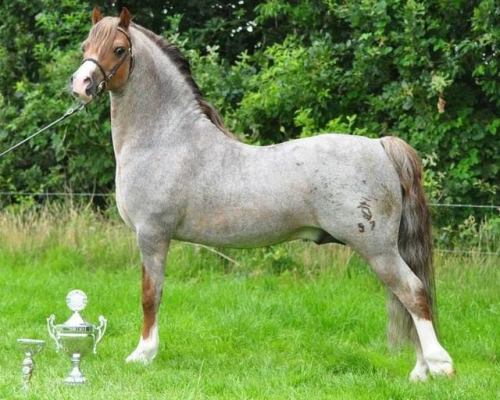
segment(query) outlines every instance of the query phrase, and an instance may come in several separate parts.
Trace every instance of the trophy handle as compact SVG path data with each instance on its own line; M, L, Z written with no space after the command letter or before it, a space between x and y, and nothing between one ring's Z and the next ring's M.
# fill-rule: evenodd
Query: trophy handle
M97 336L95 341L94 343L94 347L93 351L95 355L96 352L96 348L97 344L101 341L103 337L107 327L107 320L101 315L99 318L100 325L96 328L97 332Z
M57 336L57 333L54 324L55 319L55 315L53 314L48 318L47 319L47 325L49 336L55 341L56 345L56 351L58 351L61 349L61 345Z

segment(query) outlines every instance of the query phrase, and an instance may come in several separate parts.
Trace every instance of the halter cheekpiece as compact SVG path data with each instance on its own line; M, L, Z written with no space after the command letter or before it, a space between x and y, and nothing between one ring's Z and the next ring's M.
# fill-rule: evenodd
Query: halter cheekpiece
M108 74L102 66L96 59L92 58L87 58L83 60L81 64L82 64L88 61L93 62L99 69L103 76L103 80L97 85L96 96L103 92L107 85L110 80L111 80L128 57L130 57L129 71L129 75L132 73L134 65L134 61L132 49L132 43L131 39L129 35L125 30L120 27L116 27L118 31L125 35L129 43L129 47L126 53L124 53L120 61L112 68Z

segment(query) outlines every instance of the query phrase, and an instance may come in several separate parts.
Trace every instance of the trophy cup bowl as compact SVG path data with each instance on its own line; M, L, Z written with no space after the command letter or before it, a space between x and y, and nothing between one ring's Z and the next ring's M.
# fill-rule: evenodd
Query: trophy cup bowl
M42 350L46 342L42 340L31 339L21 338L16 341L24 353L25 357L22 363L22 369L23 385L24 389L28 390L30 380L35 367L35 363L33 357Z
M80 362L82 357L91 352L95 354L97 345L102 339L106 329L107 321L103 316L99 317L100 325L96 326L83 320L79 312L85 308L87 301L86 294L79 290L73 290L67 294L66 300L68 307L73 311L73 315L63 324L59 324L55 325L55 315L51 315L47 320L48 331L51 338L55 341L57 351L61 350L66 353L71 357L72 365L72 369L69 375L64 381L69 384L83 384L86 380L80 369Z

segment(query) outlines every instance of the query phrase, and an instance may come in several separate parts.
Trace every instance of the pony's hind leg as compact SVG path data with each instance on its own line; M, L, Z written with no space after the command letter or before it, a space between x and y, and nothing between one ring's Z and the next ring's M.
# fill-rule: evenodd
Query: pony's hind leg
M396 297L393 301L400 301L411 315L418 338L416 344L417 362L409 378L413 380L425 380L429 372L433 375L452 375L454 371L452 361L446 350L442 347L437 338L432 321L431 306L428 302L424 286L420 280L400 256L398 251L394 249L384 254L367 258L376 273ZM412 332L392 332L401 335L410 333Z
M161 299L164 277L165 260L169 242L164 236L156 234L150 234L138 233L138 244L141 251L142 259L142 305L144 317L142 331L138 346L126 359L127 362L140 362L146 364L152 361L157 354L159 346L159 340L157 314Z

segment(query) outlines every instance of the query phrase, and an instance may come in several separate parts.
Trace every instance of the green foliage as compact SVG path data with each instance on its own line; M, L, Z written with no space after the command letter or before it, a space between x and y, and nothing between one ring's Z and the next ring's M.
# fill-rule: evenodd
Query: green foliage
M500 243L500 217L495 216L488 219L478 221L473 215L470 215L457 226L446 225L440 228L436 235L438 246L444 248L453 248L457 251L467 251L467 249L472 248L477 252L492 253L498 253L499 249L498 243Z
M206 94L212 99L226 98L222 107L231 127L250 141L265 144L293 138L334 131L373 136L397 135L411 143L425 158L432 157L432 163L427 163L427 187L439 184L439 190L430 192L432 201L489 204L498 204L499 142L500 121L498 114L500 95L498 72L500 33L500 8L494 1L465 2L403 1L362 0L349 2L305 0L293 3L277 0L261 3L257 8L256 23L272 32L263 35L264 39L272 36L276 41L255 50L251 56L246 53L228 68L222 61L219 65L227 72L219 75L219 85L212 80ZM202 57L195 65L196 74L205 68ZM466 217L461 211L454 209L454 216ZM230 83L236 83L244 88L243 93Z
M5 148L17 142L58 117L71 105L71 98L67 89L70 76L78 65L80 57L79 45L90 28L88 8L75 0L58 1L50 0L1 3L0 15L4 16L0 30L0 48L11 56L0 60L0 85L3 95L3 105L0 109L0 144ZM109 135L110 127L106 102L92 105L91 112L83 113L39 136L0 160L0 186L2 190L39 192L72 190L81 191L91 191L109 187L113 177L113 155Z
M196 79L207 97L222 111L227 123L242 139L252 143L265 144L332 131L376 137L389 134L400 136L412 144L426 160L426 184L432 201L490 204L498 204L500 82L499 78L500 6L493 0L472 1L356 0L348 2L333 0L199 2L193 1L131 1L127 3L138 22L162 34L180 46L191 61ZM0 146L6 148L62 113L71 102L65 88L69 77L79 63L79 45L89 30L91 4L70 0L25 0L0 4ZM0 189L16 191L112 191L114 170L107 100L101 99L86 113L77 116L0 160ZM106 4L103 11L114 14L123 2L116 2L116 7ZM454 210L445 216L466 219L467 214Z

